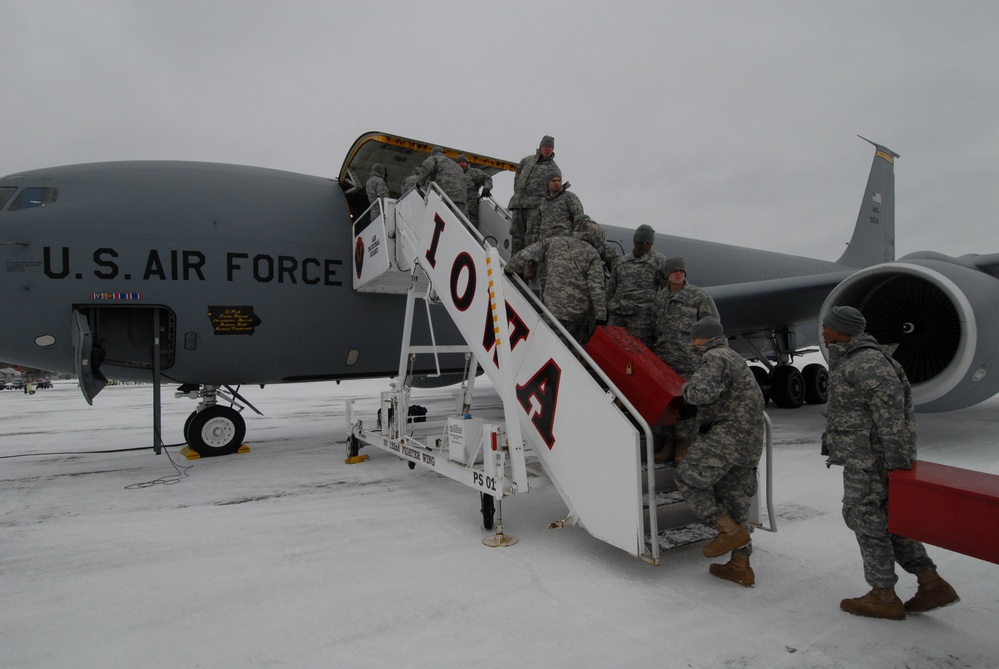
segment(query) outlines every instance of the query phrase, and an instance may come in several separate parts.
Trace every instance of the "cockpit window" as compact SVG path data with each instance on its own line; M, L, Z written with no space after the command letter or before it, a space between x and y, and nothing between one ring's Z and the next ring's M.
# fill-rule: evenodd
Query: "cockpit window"
M16 187L0 187L0 209L4 208L3 207L17 189Z
M45 206L54 202L57 198L58 193L57 188L51 187L27 187L22 189L12 201L8 211L14 211L36 207Z

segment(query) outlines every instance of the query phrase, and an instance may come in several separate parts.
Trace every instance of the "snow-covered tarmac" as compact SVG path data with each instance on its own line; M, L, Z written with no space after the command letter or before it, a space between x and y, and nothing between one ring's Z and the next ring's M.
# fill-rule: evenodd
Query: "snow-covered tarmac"
M768 408L774 425L777 532L754 534L757 587L748 590L710 577L698 545L668 552L654 568L573 528L549 530L546 525L567 512L553 487L504 502L504 528L520 542L502 550L485 547L476 492L375 449L364 465L345 465L343 398L357 396L374 406L385 380L244 389L264 417L247 412L249 454L187 462L168 449L189 475L172 484L140 485L175 473L167 458L147 452L63 455L72 452L151 446L151 386L110 386L88 407L72 383L31 395L0 391L0 457L33 452L46 456L0 459L0 667L574 667L995 667L999 653L999 566L930 546L931 555L963 599L958 605L900 622L869 620L842 613L838 601L867 592L856 543L840 517L841 471L826 468L817 443L824 423L821 406L790 411ZM921 459L999 474L999 399L968 410L918 417ZM162 393L165 442L176 442L193 402ZM900 571L899 596L910 597L915 580ZM415 391L429 405L446 390Z

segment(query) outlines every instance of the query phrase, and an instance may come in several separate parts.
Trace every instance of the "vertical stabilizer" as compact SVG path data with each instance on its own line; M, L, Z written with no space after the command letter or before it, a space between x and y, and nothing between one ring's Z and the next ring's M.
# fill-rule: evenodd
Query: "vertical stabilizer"
M901 156L886 147L861 137L873 145L876 150L867 185L852 237L846 250L837 262L854 267L866 267L885 262L894 261L895 255L894 160Z

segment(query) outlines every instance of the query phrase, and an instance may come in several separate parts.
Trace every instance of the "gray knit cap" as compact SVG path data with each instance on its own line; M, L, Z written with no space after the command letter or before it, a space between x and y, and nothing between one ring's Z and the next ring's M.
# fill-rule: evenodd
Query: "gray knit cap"
M633 238L633 242L655 242L655 231L651 226L644 224L638 227L635 232Z
M461 154L460 154L455 158L455 162L459 163L464 161L465 162L469 162L467 156L463 153Z
M442 147L438 146L434 146L431 151L431 155L444 155L445 153Z
M664 267L667 275L677 271L683 271L686 275L686 262L684 258L680 256L674 256L666 259Z
M723 335L724 331L719 319L713 316L706 316L697 321L690 329L690 336L691 340L698 339L711 339Z
M375 163L371 169L371 174L380 174L383 178L387 175L387 171L384 165L380 163Z
M554 143L555 141L553 137L546 134L542 139L539 145L539 149L544 146L549 146L554 148Z
M833 331L845 335L853 336L864 332L866 328L866 320L860 311L853 307L849 306L835 306L825 316L823 320L823 324Z
M553 178L557 177L561 178L562 174L559 168L553 166L546 172L546 183L551 181Z

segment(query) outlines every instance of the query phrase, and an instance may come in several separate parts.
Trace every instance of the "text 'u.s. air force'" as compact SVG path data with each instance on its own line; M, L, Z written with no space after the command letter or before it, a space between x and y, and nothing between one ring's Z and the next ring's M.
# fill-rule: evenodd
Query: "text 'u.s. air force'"
M226 252L216 260L197 250L151 250L124 254L111 247L96 248L89 256L74 254L69 247L47 247L43 248L42 266L45 275L52 279L74 279L94 278L106 280L181 281L206 281L209 276L231 282L247 279L260 283L267 283L339 286L343 283L338 275L343 262L338 259L265 253Z

